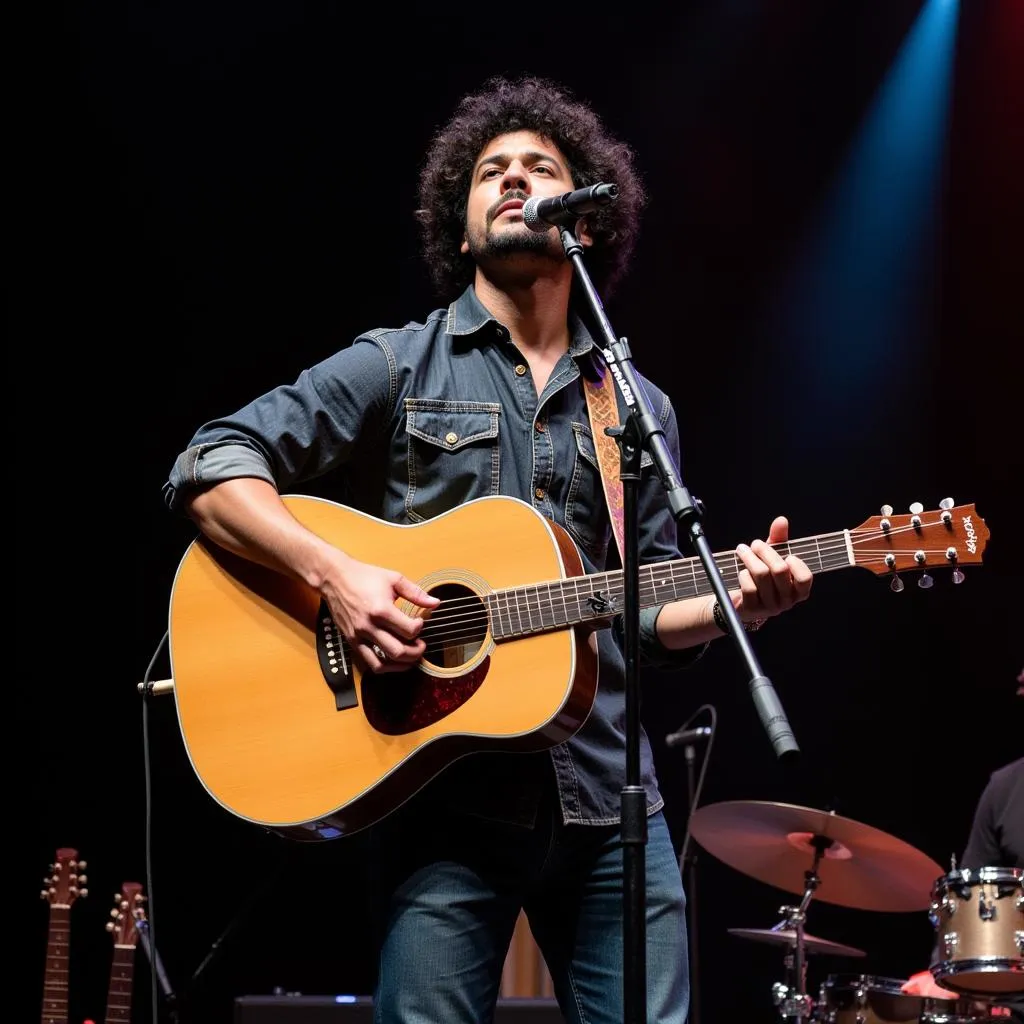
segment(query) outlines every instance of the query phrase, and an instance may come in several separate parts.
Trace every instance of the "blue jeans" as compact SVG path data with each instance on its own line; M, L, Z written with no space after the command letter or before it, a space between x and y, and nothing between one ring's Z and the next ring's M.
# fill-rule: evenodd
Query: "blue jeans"
M624 1018L623 861L619 826L563 825L551 799L540 808L534 829L463 814L400 811L384 821L370 849L380 947L374 1009L375 1024L486 1024L492 1020L507 952L520 909L524 910L551 975L560 1008L568 1024L622 1024ZM678 863L663 814L650 815L645 850L647 1020L661 1024L685 1024L689 994L685 901Z

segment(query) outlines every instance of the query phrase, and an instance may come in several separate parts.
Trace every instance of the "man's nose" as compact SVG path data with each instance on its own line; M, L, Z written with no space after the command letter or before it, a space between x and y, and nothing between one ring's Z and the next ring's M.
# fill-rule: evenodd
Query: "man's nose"
M519 160L513 160L507 167L502 178L502 193L514 189L522 191L530 191L530 180L524 164Z

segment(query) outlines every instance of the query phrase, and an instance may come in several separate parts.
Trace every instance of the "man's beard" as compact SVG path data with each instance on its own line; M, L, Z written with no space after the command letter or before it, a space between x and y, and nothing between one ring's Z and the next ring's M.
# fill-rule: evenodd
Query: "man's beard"
M564 257L564 251L548 232L540 233L527 228L523 225L521 229L507 230L496 233L488 231L483 237L471 232L467 239L470 255L477 264L481 265L508 260L516 255L524 253L550 257L554 261L560 262Z

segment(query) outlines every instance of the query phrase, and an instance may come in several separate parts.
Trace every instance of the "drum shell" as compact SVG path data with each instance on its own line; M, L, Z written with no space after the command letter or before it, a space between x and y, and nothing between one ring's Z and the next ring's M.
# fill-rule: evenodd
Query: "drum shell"
M978 869L962 869L943 876L934 883L929 915L936 932L936 959L930 970L933 976L944 988L971 995L994 996L1024 991L1024 871L1018 868L986 867Z

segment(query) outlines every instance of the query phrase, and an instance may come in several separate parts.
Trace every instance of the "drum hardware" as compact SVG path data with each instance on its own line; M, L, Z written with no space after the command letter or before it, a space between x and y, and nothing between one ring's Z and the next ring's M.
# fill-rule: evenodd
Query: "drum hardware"
M785 915L776 927L792 935L793 939L784 957L785 982L775 982L772 987L772 1000L778 1011L781 1019L810 1019L815 1009L815 1000L807 993L806 972L807 937L804 929L807 909L820 883L817 868L824 853L830 844L823 837L814 837L811 842L814 850L814 859L811 867L805 871L803 893L800 903L795 907L787 905L780 907L779 913Z

